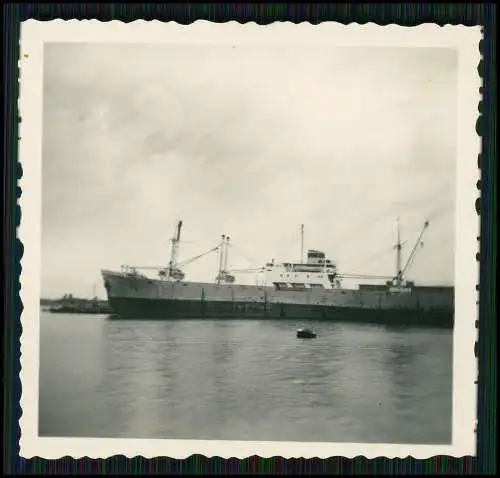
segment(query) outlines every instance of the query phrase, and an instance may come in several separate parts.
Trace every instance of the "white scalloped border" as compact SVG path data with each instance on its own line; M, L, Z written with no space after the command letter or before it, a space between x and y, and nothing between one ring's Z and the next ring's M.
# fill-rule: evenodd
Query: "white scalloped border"
M475 324L478 314L476 285L479 281L479 266L475 258L479 233L479 220L473 204L478 194L476 186L479 174L476 164L481 139L475 132L482 81L477 70L480 59L479 42L482 37L480 27L426 24L413 27L403 27L396 25L380 26L374 23L345 25L332 22L324 22L319 24L283 22L261 25L251 22L243 24L235 21L220 23L198 20L188 25L168 22L138 20L128 23L118 21L102 22L95 20L58 20L46 22L28 20L21 25L20 82L20 100L19 159L23 168L23 175L18 184L23 193L18 201L22 215L17 235L24 245L20 295L24 308L22 315L21 356L22 407L20 453L25 458L38 456L52 460L63 456L101 458L117 455L151 457L166 456L180 459L193 455L246 458L250 456L314 457L325 458L334 456L374 458L380 456L426 458L437 455L463 456L475 454L476 394L477 362L473 352L477 334ZM38 437L38 376L39 330L41 207L42 84L43 46L45 42L103 42L140 43L196 43L209 41L214 44L272 44L289 43L326 44L350 46L371 44L375 46L454 47L460 51L458 105L459 109L457 201L455 274L456 312L454 339L454 362L453 443L448 446L377 444L178 440L52 438Z

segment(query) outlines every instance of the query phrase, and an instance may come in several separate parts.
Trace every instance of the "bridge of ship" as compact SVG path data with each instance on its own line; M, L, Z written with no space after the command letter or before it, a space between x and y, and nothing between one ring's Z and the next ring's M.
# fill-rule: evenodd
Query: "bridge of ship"
M266 282L273 285L279 290L295 290L320 289L330 289L340 284L335 282L337 270L335 265L331 260L326 258L325 253L314 250L309 250L307 256L307 262L303 262L295 263L289 262L278 264L272 263L267 263L264 270Z

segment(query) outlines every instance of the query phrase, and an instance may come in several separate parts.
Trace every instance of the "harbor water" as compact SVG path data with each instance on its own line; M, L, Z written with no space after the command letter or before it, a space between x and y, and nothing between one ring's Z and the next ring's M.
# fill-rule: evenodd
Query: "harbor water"
M269 320L182 320L173 321L111 320L99 315L76 315L41 313L40 336L39 436L247 440L444 444L451 443L452 417L452 359L453 331L444 329L394 327L326 322ZM296 330L301 327L312 327L318 335L315 339L297 339Z

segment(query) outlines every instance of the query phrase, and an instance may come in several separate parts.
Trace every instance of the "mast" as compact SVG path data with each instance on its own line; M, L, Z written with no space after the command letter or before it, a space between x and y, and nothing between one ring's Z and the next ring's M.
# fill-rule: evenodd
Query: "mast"
M169 265L169 272L168 276L170 277L172 276L172 272L176 265L177 261L177 257L181 231L182 227L182 221L179 221L177 225L175 230L174 235L171 240L172 244L171 255Z
M228 235L226 238L226 242L224 252L224 263L223 270L226 274L227 273L228 263L228 259L229 241L230 239Z
M403 268L401 273L401 277L406 273L410 266L414 258L419 244L423 247L423 243L421 241L424 234L429 225L429 221L425 221L424 225L410 254L406 263Z
M402 247L400 235L399 219L398 217L397 226L397 243L395 247L397 251L396 264L396 275L394 280L396 286L401 286L403 283L403 277L406 273L411 265L416 253L418 245L423 245L421 240L425 232L429 225L429 221L425 221L424 225L413 248L410 253L408 258L404 266L402 268L401 251Z
M397 221L397 243L395 247L396 247L396 285L401 285L401 250L402 248L400 234L400 221L398 216Z
M217 278L217 284L220 284L222 277L222 272L224 265L224 255L225 257L224 251L225 247L226 237L223 233L221 236L221 240L219 248L219 264Z
M301 229L300 246L301 256L300 263L303 264L304 262L304 224L301 224Z

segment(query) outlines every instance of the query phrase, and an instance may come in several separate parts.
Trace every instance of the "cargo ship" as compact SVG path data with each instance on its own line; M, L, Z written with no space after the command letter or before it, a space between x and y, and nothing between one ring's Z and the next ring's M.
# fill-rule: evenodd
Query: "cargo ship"
M396 325L420 325L452 328L454 323L454 286L420 286L405 279L405 275L413 261L429 222L425 223L411 252L406 263L402 266L399 227L396 247L396 274L377 284L360 284L355 288L344 288L341 280L350 276L339 272L335 263L329 259L323 251L309 249L304 255L304 225L301 226L301 261L277 263L273 260L255 271L261 279L256 285L237 284L234 271L228 270L228 253L231 246L230 237L222 235L217 245L208 251L184 262L177 261L182 224L179 220L172 241L170 261L166 267L140 267L122 266L121 271L101 270L109 304L118 318L127 319L182 319L197 318L238 319L245 318L268 319L321 319L335 321L352 321ZM186 280L184 266L211 252L219 253L218 269L214 282L195 282ZM156 270L155 278L146 275L145 269Z

